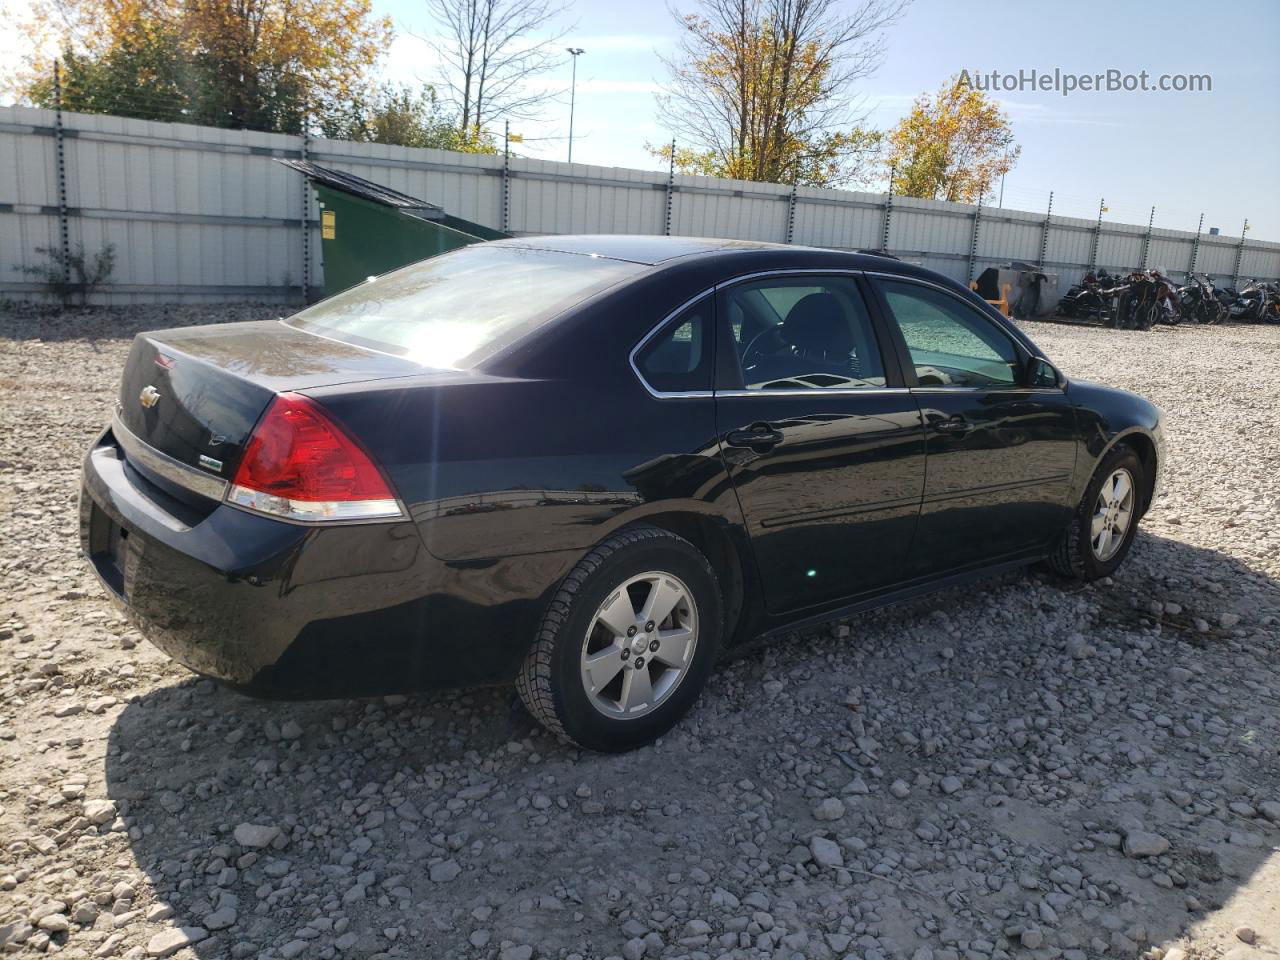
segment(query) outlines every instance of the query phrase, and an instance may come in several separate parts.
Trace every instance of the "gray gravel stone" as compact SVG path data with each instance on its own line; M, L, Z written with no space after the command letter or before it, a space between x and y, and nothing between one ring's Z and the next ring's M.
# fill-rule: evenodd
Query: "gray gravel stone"
M837 797L827 797L814 810L813 816L818 821L831 821L838 820L845 815L845 806Z
M179 927L165 930L155 934L149 939L146 949L147 955L153 957L167 957L185 947L199 943L208 937L207 931L198 927Z
M450 882L458 877L462 871L461 867L455 860L448 860L440 863L434 864L430 867L429 874L430 878L433 882L440 883Z
M241 823L234 829L234 839L242 846L252 848L263 848L269 846L280 834L280 829L274 826L245 823Z
M830 839L815 836L811 841L811 851L814 859L819 865L827 867L840 867L844 865L843 854L839 845Z
M1146 831L1134 830L1126 833L1123 843L1123 850L1126 855L1133 858L1142 858L1158 856L1168 851L1170 846L1169 841L1160 835Z

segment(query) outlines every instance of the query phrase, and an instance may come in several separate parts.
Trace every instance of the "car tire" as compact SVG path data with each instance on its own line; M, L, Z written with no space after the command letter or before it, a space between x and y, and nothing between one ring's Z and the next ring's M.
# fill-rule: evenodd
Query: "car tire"
M670 729L693 705L719 656L723 631L722 599L716 575L705 557L688 541L664 529L646 526L626 529L597 545L567 575L550 603L515 681L518 695L532 716L551 732L572 744L602 752L622 752L647 744ZM658 622L644 619L651 598L662 607L675 596L670 612Z
M1112 574L1124 561L1132 545L1143 509L1144 472L1141 460L1130 446L1122 443L1108 452L1099 463L1068 526L1049 558L1050 567L1063 576L1084 581L1095 580ZM1113 508L1103 509L1106 502L1115 500L1115 479L1122 474L1126 475L1129 489L1127 517L1118 536L1112 522L1125 515L1126 511L1122 504ZM1104 542L1094 534L1100 528L1094 524L1108 527L1112 537Z

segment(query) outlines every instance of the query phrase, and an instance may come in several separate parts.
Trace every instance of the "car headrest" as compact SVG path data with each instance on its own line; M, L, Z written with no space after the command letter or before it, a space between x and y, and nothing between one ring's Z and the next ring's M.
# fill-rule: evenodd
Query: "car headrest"
M851 353L854 345L850 328L838 299L830 293L813 293L802 298L790 309L782 326L781 333L785 341L806 356L827 358L846 357Z

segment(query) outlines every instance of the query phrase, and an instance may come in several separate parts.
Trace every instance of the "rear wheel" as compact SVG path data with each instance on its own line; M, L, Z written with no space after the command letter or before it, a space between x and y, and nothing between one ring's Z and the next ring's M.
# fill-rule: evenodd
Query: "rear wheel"
M594 548L566 577L544 616L537 638L527 654L516 681L518 694L529 712L550 731L582 747L609 752L629 750L654 740L680 719L696 699L718 657L722 631L721 597L714 572L704 556L688 541L660 528L642 527L623 531Z
M1142 509L1142 492L1144 488L1144 470L1136 452L1126 444L1112 449L1099 464L1066 530L1049 560L1055 571L1065 576L1087 581L1110 575L1121 565L1131 548Z

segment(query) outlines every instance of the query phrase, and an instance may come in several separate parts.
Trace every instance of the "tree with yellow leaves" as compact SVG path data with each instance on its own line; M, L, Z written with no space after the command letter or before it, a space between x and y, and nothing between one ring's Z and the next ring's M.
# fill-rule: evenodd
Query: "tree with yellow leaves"
M54 95L50 49L59 51L63 64L62 97L65 108L248 129L299 133L308 117L318 119L344 106L368 88L368 77L393 37L390 19L373 15L371 0L35 0L27 25L32 50L15 81L21 95L39 105L51 105Z
M666 61L671 78L659 101L667 124L680 143L675 159L679 171L748 180L827 186L866 180L875 168L881 141L879 132L864 129L851 113L852 85L875 71L884 56L884 29L899 17L905 0L865 0L849 9L832 0L702 0L700 11L681 17L682 39L677 54ZM652 153L671 160L671 146L651 149Z
M1014 165L1022 150L1015 142L1008 117L993 100L956 75L935 94L920 95L908 115L888 134L889 162L893 180L893 192L903 196L971 203L986 195L994 183Z

